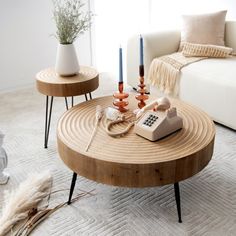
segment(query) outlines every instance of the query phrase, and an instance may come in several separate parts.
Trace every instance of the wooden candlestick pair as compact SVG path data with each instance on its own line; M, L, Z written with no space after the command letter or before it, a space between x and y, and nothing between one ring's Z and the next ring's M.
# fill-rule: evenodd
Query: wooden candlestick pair
M134 97L140 102L138 102L138 106L140 109L144 107L146 105L145 100L146 100L150 97L144 93L146 93L146 88L145 90L146 85L144 83L144 65L140 65L139 67L139 71L140 79L139 77L140 83L138 86L139 88L137 91L140 93ZM117 92L113 95L116 99L113 103L116 108L121 112L125 112L129 109L125 108L128 104L128 101L123 100L129 96L129 94L123 92L123 82L119 82L118 88L119 92Z

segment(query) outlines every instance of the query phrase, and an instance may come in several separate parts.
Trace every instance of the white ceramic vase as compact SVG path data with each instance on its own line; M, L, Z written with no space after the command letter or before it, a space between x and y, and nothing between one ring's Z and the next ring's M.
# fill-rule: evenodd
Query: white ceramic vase
M57 52L55 69L58 74L62 76L71 76L76 74L79 73L79 69L80 69L76 52L75 48L73 44L58 44Z

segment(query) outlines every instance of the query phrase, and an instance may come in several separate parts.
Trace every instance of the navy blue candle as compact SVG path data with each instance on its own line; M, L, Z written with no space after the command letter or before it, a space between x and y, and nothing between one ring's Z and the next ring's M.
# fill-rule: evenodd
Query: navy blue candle
M140 65L144 65L143 60L143 39L141 35L140 36Z
M120 46L119 51L119 82L123 82L123 69L122 54L122 49Z

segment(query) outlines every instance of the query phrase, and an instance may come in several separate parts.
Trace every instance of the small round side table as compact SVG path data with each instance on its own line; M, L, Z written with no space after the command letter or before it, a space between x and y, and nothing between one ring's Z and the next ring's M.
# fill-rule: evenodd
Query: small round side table
M90 67L84 66L80 66L80 71L77 75L69 77L63 77L57 74L54 68L48 68L41 71L36 74L36 84L38 91L46 96L46 104L45 125L44 148L47 148L50 128L51 116L54 96L59 97L64 97L65 99L66 108L68 111L68 104L67 97L71 97L71 105L72 107L74 102L73 97L80 95L85 95L86 102L88 99L87 93L92 100L91 92L97 89L99 85L99 76L98 72L94 69ZM50 106L49 108L49 98L51 95Z

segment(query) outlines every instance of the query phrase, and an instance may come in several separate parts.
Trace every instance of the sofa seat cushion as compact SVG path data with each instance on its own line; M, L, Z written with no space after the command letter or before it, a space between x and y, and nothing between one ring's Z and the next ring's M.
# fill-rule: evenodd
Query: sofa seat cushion
M236 57L230 57L232 58L218 59L213 58L200 61L192 64L185 67L181 70L180 83L180 89L179 96L182 100L190 103L199 107L206 112L216 121L232 128L236 130L236 111L235 107L236 99Z

